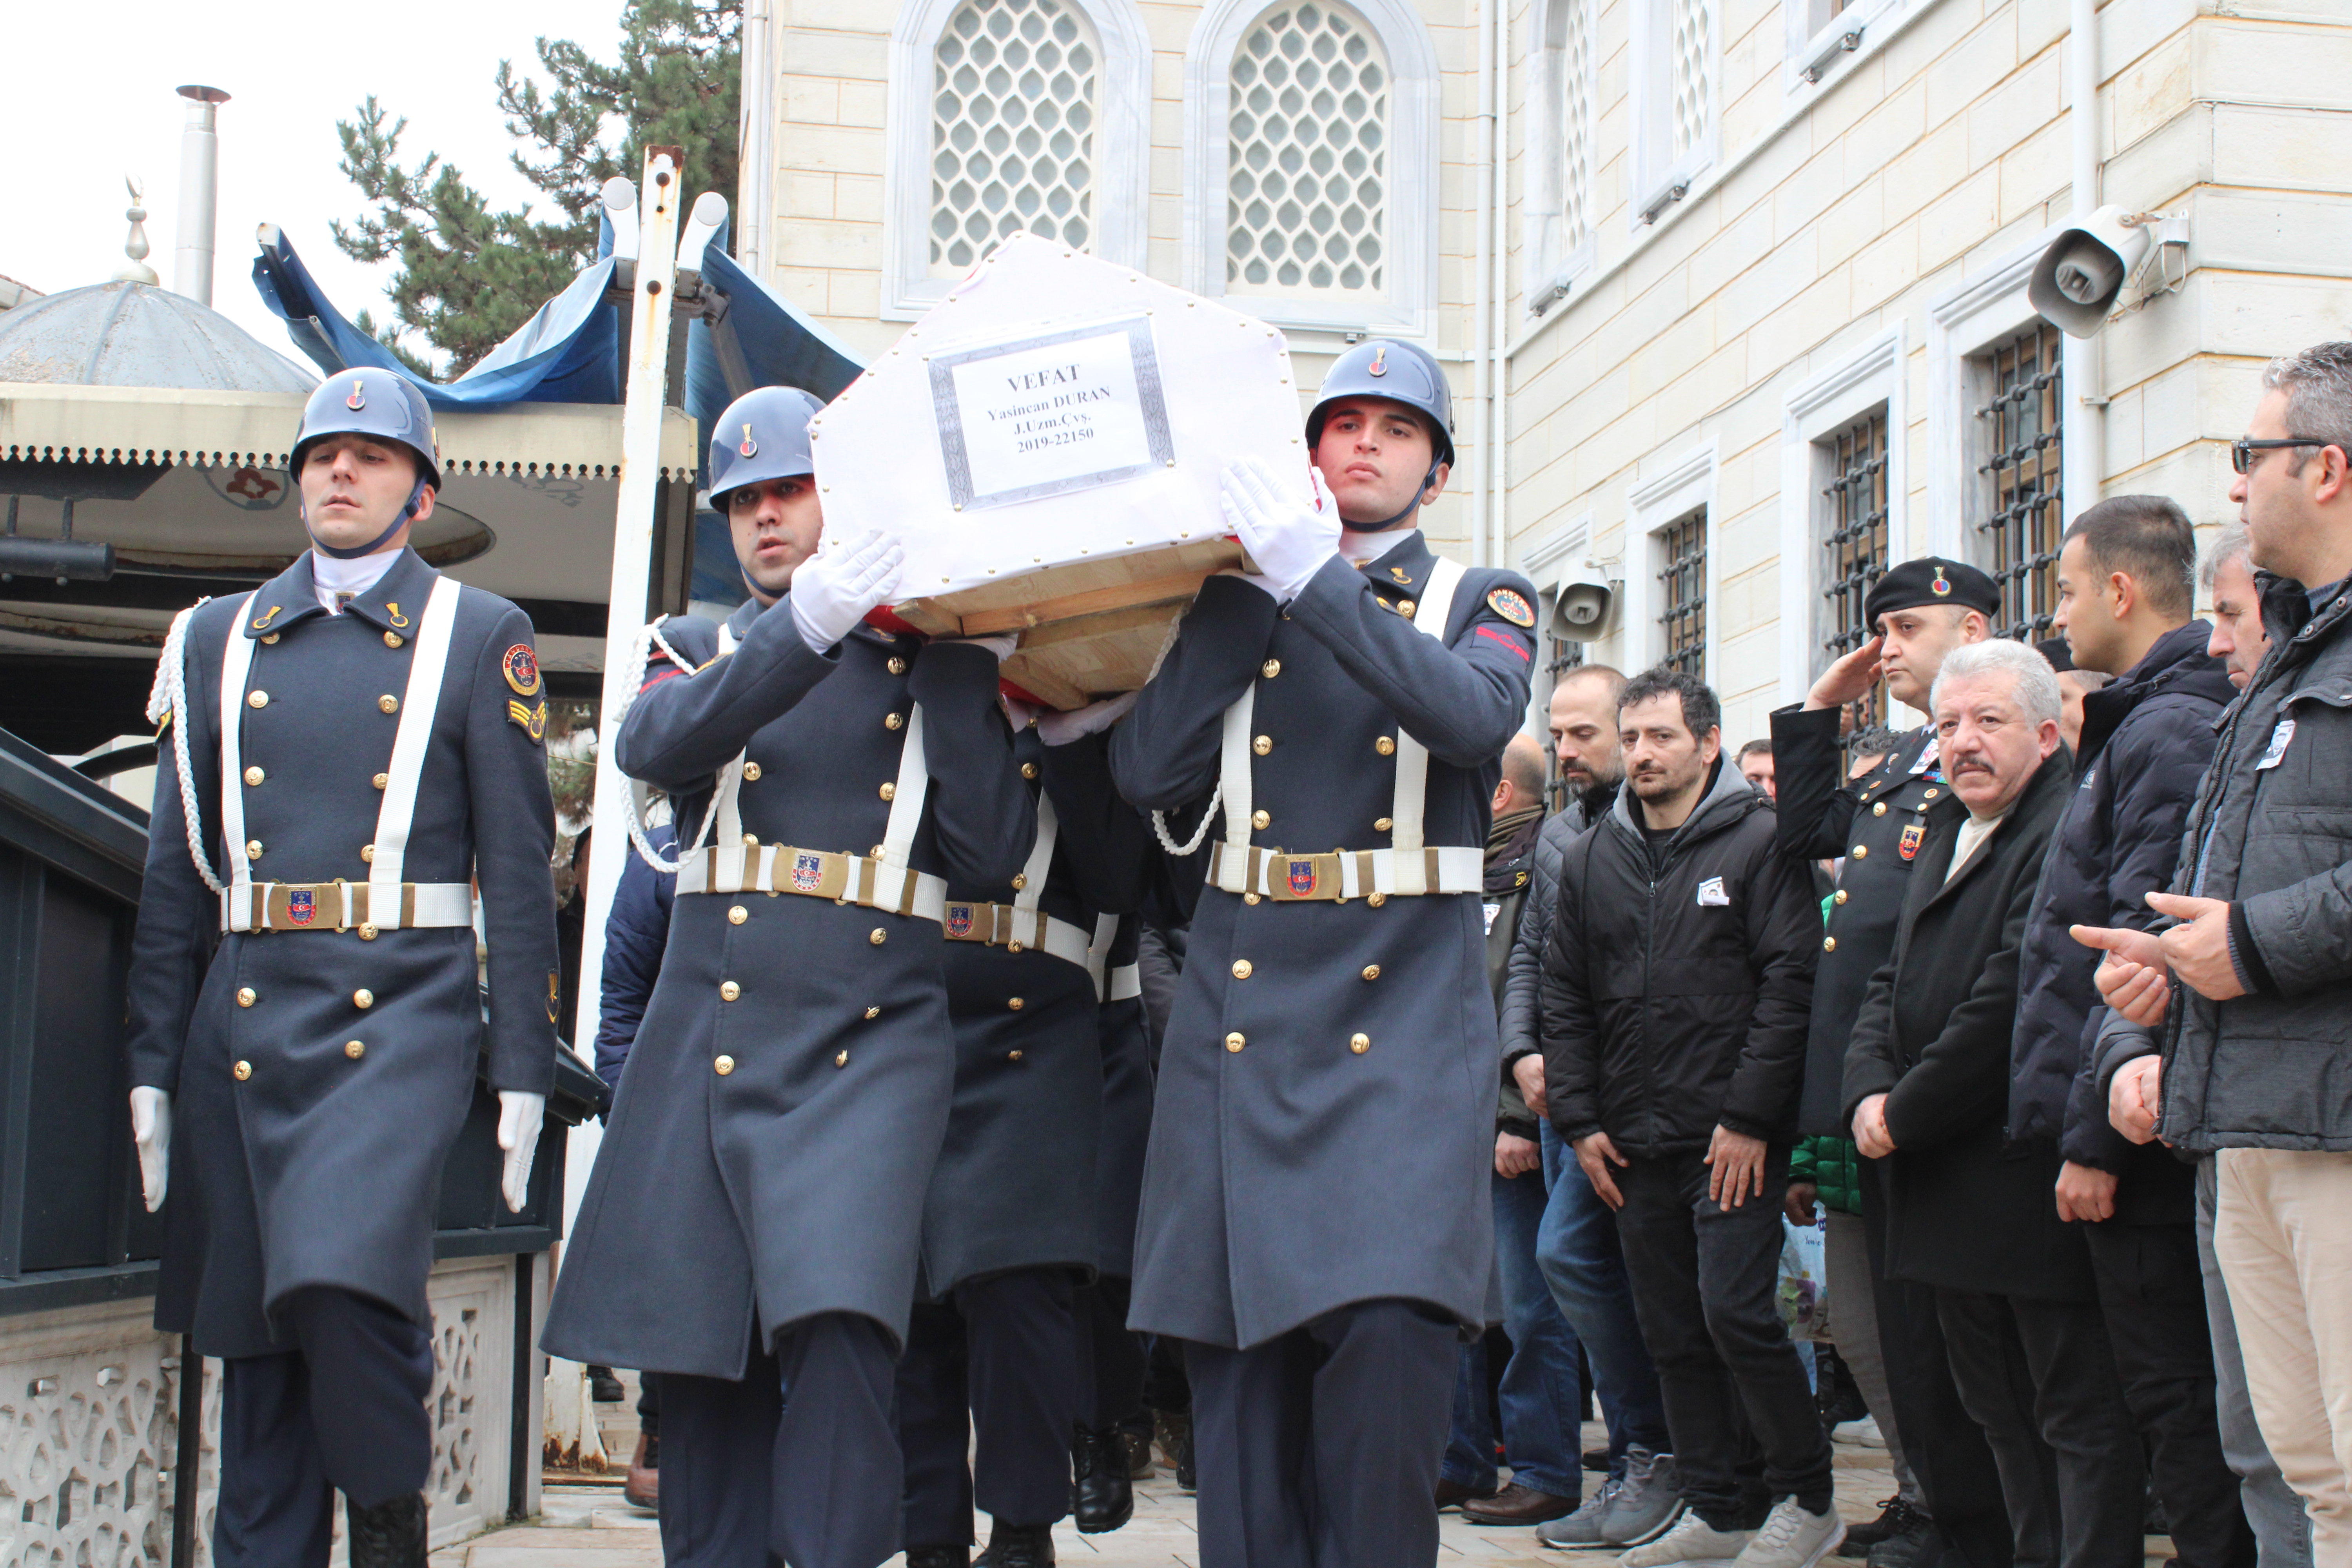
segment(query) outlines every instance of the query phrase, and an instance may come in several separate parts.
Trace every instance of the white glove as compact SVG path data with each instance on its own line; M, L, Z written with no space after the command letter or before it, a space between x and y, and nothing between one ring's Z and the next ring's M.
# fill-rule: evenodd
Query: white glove
M1309 469L1314 500L1307 504L1289 499L1277 475L1262 458L1245 458L1227 466L1221 479L1221 503L1225 518L1280 600L1295 599L1323 563L1337 556L1342 524L1318 471Z
M888 601L897 587L904 559L902 546L878 531L872 530L845 545L832 541L822 542L818 552L795 569L788 595L793 618L807 645L823 655L840 643L873 608Z
M131 1089L130 1098L134 1137L147 1212L157 1213L165 1200L168 1184L168 1167L172 1121L172 1099L168 1092L158 1088L143 1087Z
M1067 712L1053 712L1041 716L1038 721L1040 738L1048 748L1070 743L1083 737L1107 730L1131 710L1141 694L1138 690L1112 699L1097 701Z
M520 1091L499 1090L501 1111L496 1142L506 1153L501 1178L501 1190L510 1212L520 1213L525 1205L536 1145L541 1131L545 1101L543 1095Z

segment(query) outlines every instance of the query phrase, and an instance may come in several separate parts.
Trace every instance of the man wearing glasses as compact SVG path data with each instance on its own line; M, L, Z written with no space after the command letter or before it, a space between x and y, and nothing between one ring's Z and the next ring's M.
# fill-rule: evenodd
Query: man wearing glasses
M2352 1495L2345 1461L2352 1438L2352 1231L2341 1220L2352 1198L2352 597L2345 593L2352 562L2352 342L2328 342L2272 363L2247 436L2232 445L2235 500L2249 535L2272 649L2229 714L2189 821L2186 853L2169 890L2147 900L2169 923L2149 933L2075 927L2077 938L2107 950L2098 985L2117 1016L2102 1034L2097 1064L2108 1079L2110 1118L2126 1137L2216 1158L2215 1249L2226 1280L2261 1435L2309 1513L2313 1560L2352 1561Z

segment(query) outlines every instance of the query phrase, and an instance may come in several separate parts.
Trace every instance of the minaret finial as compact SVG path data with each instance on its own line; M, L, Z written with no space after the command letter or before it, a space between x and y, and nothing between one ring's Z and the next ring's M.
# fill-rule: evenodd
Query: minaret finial
M148 214L142 204L143 186L135 176L126 174L125 183L131 197L131 205L124 212L131 226L123 247L131 264L114 275L114 280L155 285L160 285L160 277L143 262L152 250L142 226Z

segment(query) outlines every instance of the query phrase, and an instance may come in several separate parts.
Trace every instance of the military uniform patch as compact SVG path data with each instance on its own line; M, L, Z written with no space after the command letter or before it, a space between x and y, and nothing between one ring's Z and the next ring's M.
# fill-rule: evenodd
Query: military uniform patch
M1916 821L1904 828L1898 846L1898 852L1905 861L1915 859L1924 838L1925 824Z
M1496 614L1508 622L1523 628L1531 628L1535 623L1534 612L1524 597L1509 588L1496 588L1487 595L1487 604Z
M533 742L543 742L548 715L548 706L544 699L533 707L529 707L518 700L510 700L508 705L508 715L510 721L524 730Z
M508 648L502 657L502 669L507 681L515 692L525 698L539 695L541 680L533 648L527 645L518 644Z

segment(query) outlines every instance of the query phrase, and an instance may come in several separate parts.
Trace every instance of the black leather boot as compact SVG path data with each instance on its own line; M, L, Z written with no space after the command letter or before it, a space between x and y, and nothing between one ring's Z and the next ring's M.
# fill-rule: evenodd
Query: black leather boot
M1072 1511L1080 1532L1089 1534L1118 1531L1132 1519L1134 1504L1127 1447L1122 1435L1115 1429L1097 1433L1081 1426L1076 1431L1073 1446L1074 1500Z
M973 1568L1052 1568L1056 1560L1050 1526L1013 1526L999 1521L992 1522L989 1546L975 1563Z
M427 1504L422 1494L409 1494L364 1510L346 1499L350 1568L426 1568Z
M971 1557L968 1546L927 1546L908 1548L905 1556L906 1568L971 1568Z

